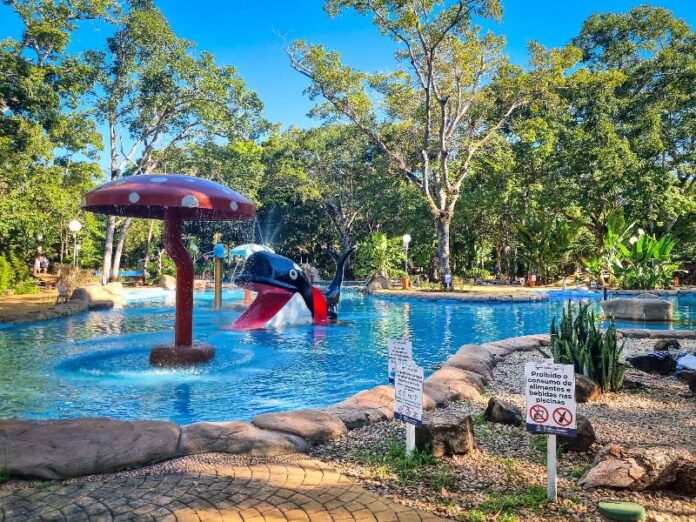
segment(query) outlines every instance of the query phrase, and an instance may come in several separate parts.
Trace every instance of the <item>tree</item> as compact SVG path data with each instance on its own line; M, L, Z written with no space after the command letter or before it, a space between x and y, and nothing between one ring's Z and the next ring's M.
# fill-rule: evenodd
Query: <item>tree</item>
M647 216L646 224L650 230L657 227L669 232L678 218L696 206L696 98L693 94L696 90L696 35L684 21L678 19L667 9L644 5L620 14L595 14L586 21L579 36L572 42L584 52L583 62L590 70L620 76L622 80L613 86L619 109L614 120L618 132L630 145L632 153L636 155L645 181L640 191L632 197L643 205L637 211L638 216Z
M568 57L559 52L547 53L534 46L533 69L528 73L510 65L502 51L505 41L489 32L482 36L472 21L474 16L499 19L502 12L498 0L460 0L455 2L378 0L328 0L325 8L332 15L351 8L364 15L371 15L374 23L382 33L396 42L398 49L395 55L400 68L392 73L368 74L342 64L338 53L300 41L294 43L288 51L293 67L312 81L307 93L313 98L322 97L329 103L316 110L319 115L338 114L350 120L373 141L391 161L395 172L417 187L427 203L436 226L440 275L450 274L450 226L464 181L471 172L472 162L490 146L493 137L498 135L518 109L524 106L569 64Z
M83 20L110 19L115 11L115 3L110 0L84 0L73 2L52 1L4 0L3 4L16 12L25 26L20 39L8 38L0 43L0 250L19 254L26 262L40 247L50 256L65 256L67 248L67 223L79 214L80 194L92 187L99 170L95 160L101 141L93 120L80 107L80 103L93 82L93 72L81 55L67 52L71 34ZM83 253L88 255L92 248L94 220L81 218L86 226L82 235Z
M163 14L148 0L132 1L128 10L120 19L114 35L107 40L107 53L93 52L92 63L100 69L98 86L95 92L98 100L97 109L108 125L111 165L109 179L114 180L125 175L154 172L166 150L187 142L220 140L253 139L266 127L260 115L263 106L255 93L247 89L234 67L217 65L210 53L196 53L194 44L175 36ZM117 279L122 249L131 219L124 219L116 251L113 247L116 219L112 215L107 221L104 255L103 281Z

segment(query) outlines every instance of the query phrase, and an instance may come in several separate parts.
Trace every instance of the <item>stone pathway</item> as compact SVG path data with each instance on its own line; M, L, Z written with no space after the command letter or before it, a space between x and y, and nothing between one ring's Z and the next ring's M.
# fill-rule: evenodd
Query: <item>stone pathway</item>
M414 522L439 520L434 516L390 501L368 492L348 478L315 459L290 462L221 466L214 470L197 473L172 473L138 476L118 476L101 480L75 481L29 487L0 489L0 520L85 521L227 521L251 522L272 521L335 521Z

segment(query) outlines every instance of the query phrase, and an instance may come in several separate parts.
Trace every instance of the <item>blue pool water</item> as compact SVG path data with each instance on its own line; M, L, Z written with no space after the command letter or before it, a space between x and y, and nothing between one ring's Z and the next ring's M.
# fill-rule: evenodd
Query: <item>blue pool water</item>
M219 328L237 318L240 291L225 292L226 311L212 311L212 293L195 294L194 339L212 343L218 351L213 361L192 369L166 370L151 368L147 362L151 346L173 340L173 294L131 296L125 309L96 311L47 322L0 326L0 417L29 419L104 416L123 419L144 418L170 420L182 423L197 421L249 420L259 413L326 406L360 390L386 382L386 346L389 336L409 336L413 341L415 360L429 370L466 343L479 343L524 334L545 333L553 316L559 314L565 298L572 294L554 293L550 301L535 303L463 303L445 300L434 302L416 299L365 297L355 292L345 292L340 306L340 325L321 327L309 326L247 332L224 331ZM696 328L696 298L692 295L672 299L680 328ZM591 295L593 306L597 307L597 296Z

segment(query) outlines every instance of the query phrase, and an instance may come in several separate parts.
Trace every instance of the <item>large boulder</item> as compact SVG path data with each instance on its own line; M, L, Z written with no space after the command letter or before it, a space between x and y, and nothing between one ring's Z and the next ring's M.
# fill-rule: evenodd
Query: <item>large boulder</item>
M559 440L563 445L566 450L580 452L588 451L597 439L593 428L589 420L582 415L578 415L576 421L577 426L576 433L576 437L571 437L559 436Z
M305 453L309 450L310 446L304 439L290 434L259 429L249 423L241 422L200 422L187 425L181 427L181 435L177 449L177 455L181 456L209 452L221 452L251 456L270 457L294 453Z
M380 385L368 390L364 390L335 405L334 407L344 409L378 409L389 418L393 418L394 400L395 393L393 387L385 385Z
M659 339L655 342L654 349L656 351L667 351L671 349L680 349L681 347L679 340L672 338L668 339Z
M457 352L457 353L449 357L443 365L443 367L452 367L473 372L481 376L485 385L487 384L493 379L492 364L479 356L466 354L466 353Z
M608 318L620 320L624 320L644 322L672 322L672 302L660 299L618 298L600 302L604 315Z
M98 283L92 283L76 288L71 295L71 301L81 301L86 302L89 309L106 309L122 305L125 301L125 293L121 283L115 282L103 286Z
M252 421L253 425L262 429L287 433L301 437L311 442L325 442L337 439L345 435L347 431L345 424L337 417L319 410L300 410L284 413L269 413L256 416Z
M491 351L479 345L473 344L466 344L459 348L455 355L460 356L474 357L481 360L492 367L495 366L496 358L495 354L492 354Z
M475 449L473 426L470 414L439 411L435 411L424 416L422 426L416 428L415 433L416 447L422 451L431 450L434 457L458 455L465 454Z
M387 414L385 409L379 408L360 407L350 408L334 406L334 407L325 408L320 411L339 418L345 425L348 430L352 430L383 421L393 419L393 413Z
M627 360L634 368L649 373L654 373L662 375L668 375L675 372L677 363L671 353L667 352L649 352L649 353L637 355L632 357L628 357Z
M575 374L575 387L576 403L584 403L599 400L602 395L602 390L598 383L594 380L581 374Z
M425 396L439 406L458 400L472 400L478 398L484 390L484 384L481 376L472 372L451 367L445 367L435 372L424 382L423 389Z
M692 494L696 493L696 457L685 448L676 445L648 446L625 448L615 444L609 444L599 451L592 466L579 482L585 489L604 487L628 489L639 491L649 489L668 489Z
M389 289L390 287L390 283L389 279L381 275L370 276L366 282L365 291L369 294L373 294L376 290Z
M513 404L491 397L484 413L486 420L490 422L509 425L518 426L524 423L524 417L521 409Z
M696 371L687 369L681 370L676 373L677 378L682 381L686 383L689 387L690 391L696 394Z
M180 430L179 426L173 423L160 421L120 421L104 418L34 421L0 421L0 467L6 468L11 475L49 479L59 479L90 474L103 473L164 460L176 456Z
M176 289L176 278L169 275L164 274L158 279L157 286L164 289L171 290Z

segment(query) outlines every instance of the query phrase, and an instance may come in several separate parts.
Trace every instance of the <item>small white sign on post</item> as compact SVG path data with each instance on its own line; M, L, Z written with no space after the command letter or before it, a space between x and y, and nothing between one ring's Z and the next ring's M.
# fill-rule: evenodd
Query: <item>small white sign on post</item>
M404 339L394 339L390 338L388 341L388 378L390 383L395 383L395 374L397 365L410 362L412 361L412 344L410 340Z
M395 376L395 387L394 418L406 423L406 453L411 454L415 449L415 426L422 426L423 406L423 383L424 373L423 369L411 361L397 365Z
M528 430L534 433L548 434L547 449L547 472L548 476L547 495L550 501L556 501L557 493L556 434L575 438L577 429L576 414L575 385L575 373L573 365L555 364L549 361L542 362L530 362L525 365L526 425Z

